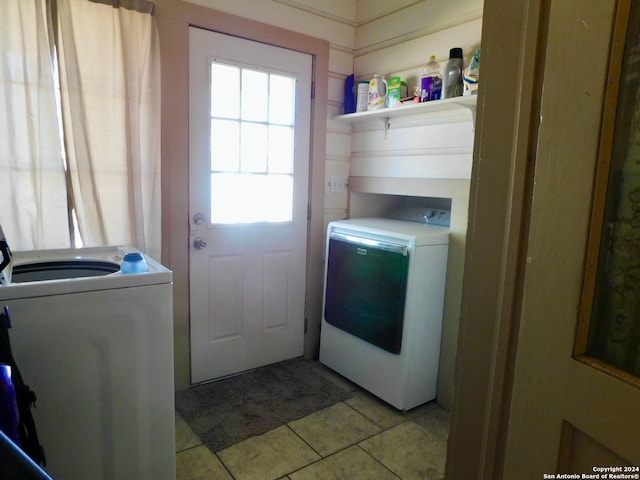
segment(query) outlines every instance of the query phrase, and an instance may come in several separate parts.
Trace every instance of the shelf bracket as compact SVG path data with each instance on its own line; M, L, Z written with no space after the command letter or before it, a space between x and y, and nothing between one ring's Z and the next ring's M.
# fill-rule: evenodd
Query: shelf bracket
M388 117L386 117L382 119L384 122L384 135L385 141L387 138L387 134L390 128L390 118ZM475 125L474 126L475 128Z
M469 110L471 114L472 119L473 131L475 131L476 127L476 104L472 104L472 105L455 102L459 107L465 108Z

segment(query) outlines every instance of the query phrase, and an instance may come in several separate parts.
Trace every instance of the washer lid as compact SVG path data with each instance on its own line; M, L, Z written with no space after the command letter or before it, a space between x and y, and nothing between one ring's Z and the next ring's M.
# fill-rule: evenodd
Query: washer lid
M449 242L449 228L441 226L432 225L386 218L374 217L370 218L356 218L334 221L329 224L328 229L347 230L405 242L409 245L421 246L430 245L447 245Z
M113 263L117 268L98 276L84 276L82 272L78 271L77 275L59 275L50 279L43 279L0 286L0 301L21 298L44 296L101 290L106 290L159 284L172 283L172 272L162 265L133 247L125 246L115 246L111 247L102 247L14 252L13 259L14 266L39 265L52 264L59 267L66 267L74 262L94 264L99 264L105 267ZM119 268L124 256L132 252L141 254L146 261L147 271L143 273L123 274Z

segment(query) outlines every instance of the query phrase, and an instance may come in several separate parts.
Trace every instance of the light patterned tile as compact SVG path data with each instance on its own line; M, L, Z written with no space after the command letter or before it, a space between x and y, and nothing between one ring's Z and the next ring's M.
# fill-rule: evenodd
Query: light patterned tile
M290 474L291 480L396 480L399 478L356 445L346 449L327 457L322 460L304 468L297 472Z
M384 429L397 425L407 420L407 414L400 411L364 391L360 391L355 393L353 397L344 402Z
M198 445L203 444L180 414L176 410L175 417L175 436L176 452L180 452Z
M449 412L440 406L435 406L434 408L423 411L412 417L413 421L427 430L440 436L445 439L447 439L449 434Z
M315 367L315 372L322 376L329 381L333 383L346 391L354 393L360 390L360 387L355 384L348 379L335 372L329 368L319 363Z
M422 415L429 412L434 409L443 408L438 405L436 400L431 401L416 407L406 412L405 412L408 420L412 420L414 417Z
M344 403L338 403L300 419L289 423L290 427L318 452L324 457L344 448L352 445L380 431L380 427Z
M258 436L253 437L222 450L217 453L220 458L236 480L271 480L278 479L319 459L318 455L287 426L282 426Z
M200 445L193 448L179 452L176 456L176 480L233 480L220 461L205 445Z
M380 434L363 441L359 445L367 452L404 480L434 480L443 478L446 459L447 441L440 436L428 431L412 421L407 421Z

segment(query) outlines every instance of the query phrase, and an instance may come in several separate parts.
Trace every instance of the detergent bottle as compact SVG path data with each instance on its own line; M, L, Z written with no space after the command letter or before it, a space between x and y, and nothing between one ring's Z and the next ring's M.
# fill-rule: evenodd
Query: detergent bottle
M384 108L386 104L387 90L387 82L383 78L376 74L369 82L368 99L368 111Z
M441 69L440 66L436 61L436 56L431 54L430 60L424 68L422 77L421 78L421 102L436 100L441 99L442 83Z

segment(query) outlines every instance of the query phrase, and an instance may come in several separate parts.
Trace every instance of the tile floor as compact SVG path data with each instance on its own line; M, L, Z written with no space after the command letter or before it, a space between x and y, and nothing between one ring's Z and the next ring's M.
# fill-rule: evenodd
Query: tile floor
M449 423L448 412L432 402L406 412L398 411L322 366L320 372L328 378L351 389L354 393L353 398L213 453L205 447L182 418L176 413L176 442L177 480L365 480L426 480L443 479Z

